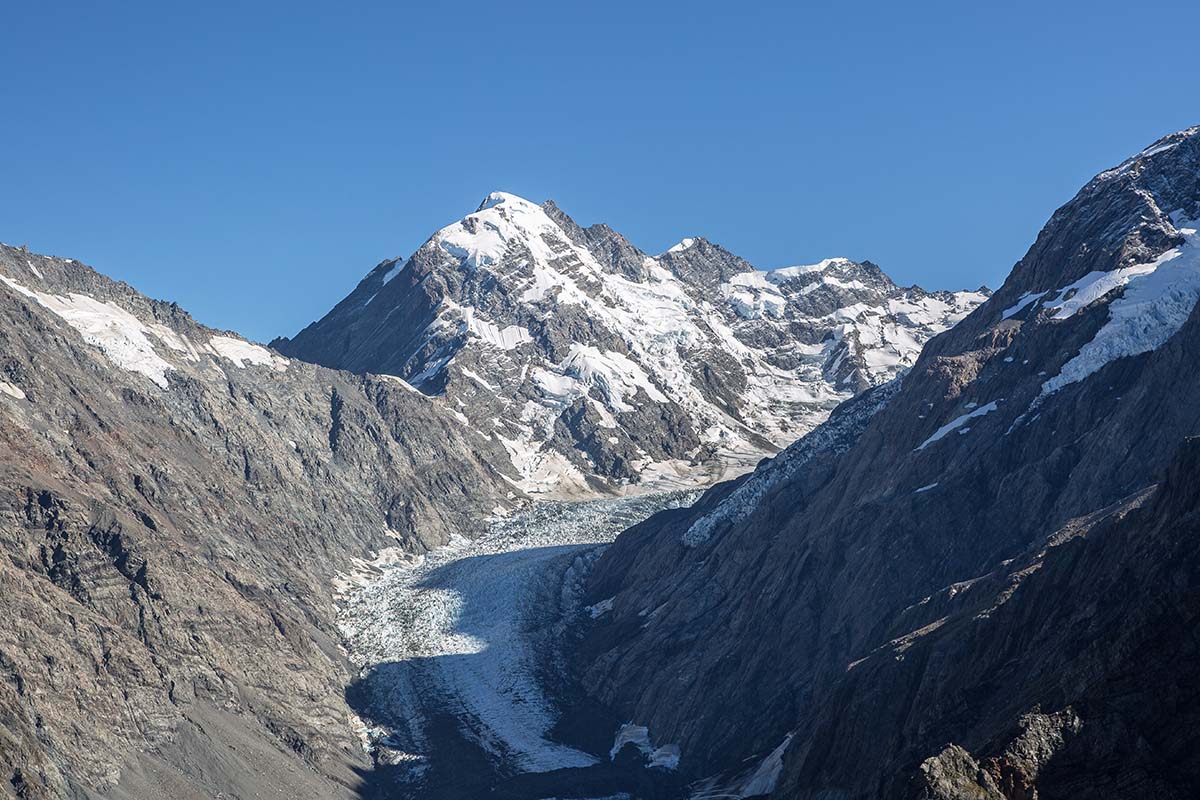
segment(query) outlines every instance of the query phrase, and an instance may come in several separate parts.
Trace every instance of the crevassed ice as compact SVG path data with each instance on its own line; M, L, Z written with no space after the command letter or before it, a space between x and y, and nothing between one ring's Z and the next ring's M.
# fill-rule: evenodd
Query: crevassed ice
M1105 273L1092 273L1069 287L1078 289L1070 300L1056 301L1051 307L1058 309L1055 318L1064 319L1116 288L1124 287L1123 294L1108 304L1108 320L1079 352L1063 366L1059 373L1043 383L1040 397L1044 397L1070 384L1081 381L1116 359L1140 354L1159 348L1184 325L1200 297L1200 249L1197 236L1197 222L1180 220L1176 226L1185 239L1183 244L1164 253L1151 262ZM1065 296L1066 289L1057 296Z

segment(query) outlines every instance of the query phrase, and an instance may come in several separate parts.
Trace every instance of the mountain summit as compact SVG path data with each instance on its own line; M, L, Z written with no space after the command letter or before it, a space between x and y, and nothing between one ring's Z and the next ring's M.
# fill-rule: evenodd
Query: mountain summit
M865 388L885 382L914 363L924 341L953 324L987 298L987 291L950 293L898 287L875 265L840 259L764 272L703 237L686 239L659 256L650 257L605 224L581 227L551 201L540 205L508 193L494 192L471 214L437 232L409 258L383 261L320 321L272 345L282 353L328 366L397 376L426 394L445 396L464 424L504 444L526 492L565 496L636 483L654 487L707 482L723 469L740 471L812 429L841 401Z

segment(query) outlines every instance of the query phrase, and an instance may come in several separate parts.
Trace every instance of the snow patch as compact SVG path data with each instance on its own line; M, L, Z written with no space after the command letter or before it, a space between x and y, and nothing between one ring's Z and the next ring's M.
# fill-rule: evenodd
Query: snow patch
M850 263L848 259L841 257L836 257L823 260L815 264L790 266L767 271L768 278L774 282L781 282L809 274L825 271L837 265Z
M164 390L169 385L165 374L175 368L157 354L149 337L158 335L134 315L118 305L100 301L88 295L73 293L63 296L33 291L1 275L0 280L18 292L33 299L60 317L80 333L85 342L99 349L120 368L144 375Z
M181 355L187 361L198 361L200 356L196 349L186 337L179 334L169 327L163 324L155 322L147 326L150 332L164 344Z
M613 609L615 597L610 597L591 606L587 606L586 610L592 619L596 619L605 614L610 613Z
M681 754L679 745L670 744L655 748L651 741L647 727L626 723L619 728L615 737L613 746L610 751L610 759L615 759L621 750L627 745L632 744L647 758L650 767L655 767L671 770L677 769Z
M795 734L789 733L783 740L761 763L755 771L738 789L738 797L752 797L769 794L774 791L781 773L783 764L783 757Z
M211 337L208 346L211 352L232 362L240 368L244 368L249 365L268 366L278 371L287 370L287 359L273 353L265 347L238 338L220 335Z
M19 400L26 400L26 395L22 389L10 383L4 381L0 381L0 393Z
M485 390L494 394L497 390L496 387L470 369L464 367L459 369L463 375L472 380Z
M1001 319L1006 320L1018 314L1029 305L1045 294L1044 290L1043 292L1028 292L1022 295L1015 304L1006 309L1002 312Z
M393 264L384 275L383 282L385 285L393 279L404 270L404 268L408 266L409 261L407 259L406 261ZM364 305L369 304L374 299L374 295L371 296Z
M917 452L942 439L949 433L962 427L970 420L987 415L997 409L997 401L992 401L956 418L937 429L934 433L912 452ZM971 429L966 428L960 432L965 433Z
M407 381L397 376L386 374L379 374L379 377L399 385L405 390L411 393L420 394L424 396L417 388L413 386Z

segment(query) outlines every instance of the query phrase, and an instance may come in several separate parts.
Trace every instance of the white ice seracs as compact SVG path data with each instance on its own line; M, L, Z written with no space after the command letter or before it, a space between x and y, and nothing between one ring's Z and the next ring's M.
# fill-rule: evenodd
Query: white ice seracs
M1074 357L1063 366L1059 373L1043 383L1041 397L1052 394L1065 386L1082 380L1114 360L1154 350L1161 346L1183 326L1200 298L1200 244L1195 221L1176 220L1177 229L1186 239L1183 244L1164 253L1153 261L1105 273L1091 273L1060 292L1047 306L1056 309L1055 319L1065 319L1122 286L1124 291L1108 305L1108 320ZM1068 299L1066 293L1074 288L1077 292Z

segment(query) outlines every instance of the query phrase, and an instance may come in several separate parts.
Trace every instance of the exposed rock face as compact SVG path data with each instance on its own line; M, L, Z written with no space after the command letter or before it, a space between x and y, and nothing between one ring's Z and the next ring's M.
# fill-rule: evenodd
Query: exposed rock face
M488 463L504 464L503 452L456 420L435 400L388 379L355 376L283 358L263 347L200 326L175 305L153 301L74 262L1 246L0 256L0 683L0 784L20 798L253 796L269 787L299 797L349 796L364 757L343 694L349 676L332 618L336 588L388 547L415 553L445 542L452 532L468 532L498 505L511 507L521 499Z
M863 389L887 381L914 362L922 344L986 299L987 292L931 293L898 287L873 264L833 259L814 265L764 272L705 239L687 239L658 257L648 256L604 224L582 228L551 202L540 206L509 194L494 193L472 214L438 232L408 259L384 261L326 316L293 338L272 343L282 353L333 367L395 375L460 410L475 430L504 444L528 491L562 495L608 489L627 483L662 484L703 481L731 465L743 469L813 428L840 401Z
M1187 438L1200 431L1200 241L1200 128L1169 136L1091 182L1053 217L1000 291L957 326L930 341L908 375L842 405L827 422L746 479L714 489L692 512L649 521L623 535L596 565L589 601L613 597L613 611L593 626L577 656L586 685L623 718L648 727L654 742L681 745L683 769L697 776L724 771L717 783L737 794L751 782L744 760L785 747L780 767L753 791L791 798L1193 797L1200 791L1195 625L1200 602L1196 525L1197 446Z

